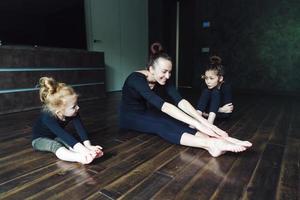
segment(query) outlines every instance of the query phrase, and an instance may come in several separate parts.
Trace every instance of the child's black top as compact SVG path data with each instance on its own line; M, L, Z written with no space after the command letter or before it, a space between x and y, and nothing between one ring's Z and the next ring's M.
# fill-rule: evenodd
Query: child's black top
M232 103L232 97L231 86L229 83L225 82L219 87L221 88L216 87L212 89L208 89L207 86L203 89L200 97L198 101L198 104L197 109L203 112L212 112L217 113L219 108L220 107L226 104L231 103Z
M226 105L224 104L232 103L232 94L231 85L229 83L225 82L221 85L220 90L222 95L221 95L222 97L221 102L221 106Z
M135 112L146 111L148 108L148 103L156 108L160 110L162 106L165 101L152 90L151 90L149 86L145 75L141 73L137 72L133 72L133 73L129 75L125 82L123 86L122 92L121 109L122 112ZM160 87L165 90L165 91L173 100L177 105L182 99L182 98L173 85L167 81L165 85L158 85L160 84L155 85L155 88Z
M64 122L61 120L52 115L51 113L47 112L42 112L35 124L34 123L33 129L33 133L32 140L33 140L40 137L44 137L52 139L58 137L68 144L68 145L72 147L78 142L71 134L64 130L65 126L70 122L72 122L76 130L82 141L88 140L87 134L85 129L81 121L78 113L77 116L73 117L66 117Z

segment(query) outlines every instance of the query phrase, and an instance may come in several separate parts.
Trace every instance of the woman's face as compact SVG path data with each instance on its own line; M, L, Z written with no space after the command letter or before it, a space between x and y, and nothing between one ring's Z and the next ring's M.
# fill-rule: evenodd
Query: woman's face
M168 60L163 58L158 58L154 64L153 65L155 66L150 66L149 70L154 79L154 81L159 83L161 85L165 85L167 80L170 78L172 69L172 65L171 61Z

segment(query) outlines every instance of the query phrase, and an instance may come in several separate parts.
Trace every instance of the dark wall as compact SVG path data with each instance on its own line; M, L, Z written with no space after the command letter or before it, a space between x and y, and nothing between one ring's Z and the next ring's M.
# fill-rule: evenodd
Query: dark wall
M177 0L149 0L148 3L149 22L148 20L149 28L149 48L153 42L160 42L163 46L165 50L173 59L173 66L174 66L173 70L175 73L175 69L176 61L175 63L176 49L176 6ZM175 76L172 76L172 79L175 79Z
M217 54L221 56L226 70L226 78L231 81L234 89L245 91L264 91L274 93L300 93L300 53L299 49L300 41L300 1L296 0L213 0L209 1L205 0L185 0L180 2L180 42L179 81L180 85L190 85L196 88L201 84L200 76L204 70L204 66L208 61L209 56L213 54ZM202 28L203 21L209 21L211 26L208 28ZM205 53L201 52L202 47L209 47L211 52ZM167 32L165 27L163 27L163 33ZM150 34L154 31L150 26ZM166 3L169 1L161 1ZM150 10L149 13L154 12Z
M213 51L218 52L223 56L227 72L235 88L250 90L265 90L273 92L291 92L296 91L300 92L300 53L299 49L300 37L300 2L293 0L255 0L242 2L235 0L223 1L219 0L208 6L211 13L212 28L211 33L212 47ZM204 8L199 6L199 11L202 12Z
M65 1L57 0L44 0L40 1L32 0L11 0L7 1L0 1L0 40L3 45L25 45L32 46L36 45L41 46L54 47L71 48L86 49L86 36L85 23L84 0L69 0Z
M0 114L27 110L40 107L41 105L39 98L38 89L36 86L40 77L47 76L51 76L60 82L64 82L74 87L75 91L80 95L79 101L105 97L105 79L104 56L103 52L91 52L83 50L52 48L37 48L29 47L7 46L1 46L0 51Z

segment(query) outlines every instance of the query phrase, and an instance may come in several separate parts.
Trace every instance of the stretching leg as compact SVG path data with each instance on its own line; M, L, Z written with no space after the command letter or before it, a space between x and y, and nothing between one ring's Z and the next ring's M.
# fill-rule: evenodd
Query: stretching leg
M79 162L83 164L88 164L92 162L93 161L93 157L91 156L86 156L80 153L75 152L67 149L68 148L62 147L55 152L55 155L60 159L65 161L74 162Z
M253 144L248 141L243 141L236 138L231 137L227 137L225 138L220 138L222 139L232 143L238 145L246 147L251 147L252 145ZM203 138L210 138L209 136L205 134L198 131L195 135L195 136Z
M228 151L231 152L241 152L246 150L246 147L232 143L223 139L213 138L207 137L209 138L203 137L199 137L199 133L198 136L187 133L183 133L182 138L181 136L180 144L183 145L187 146L194 147L202 148L208 151L213 157L217 157L224 153Z

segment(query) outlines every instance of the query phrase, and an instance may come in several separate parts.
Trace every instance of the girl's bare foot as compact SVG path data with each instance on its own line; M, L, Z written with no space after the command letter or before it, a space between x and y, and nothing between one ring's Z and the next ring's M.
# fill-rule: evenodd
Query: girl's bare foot
M246 150L246 147L238 145L222 139L219 139L211 138L211 145L207 148L208 152L214 157L217 157L223 154L228 151L233 152L241 152Z
M95 157L93 157L90 155L82 155L82 153L79 157L78 163L79 162L83 164L89 164L93 161Z
M230 142L234 144L240 145L246 147L251 147L252 145L253 144L248 141L245 141L239 140L235 138L229 137L227 137L223 139L225 139L225 140Z

